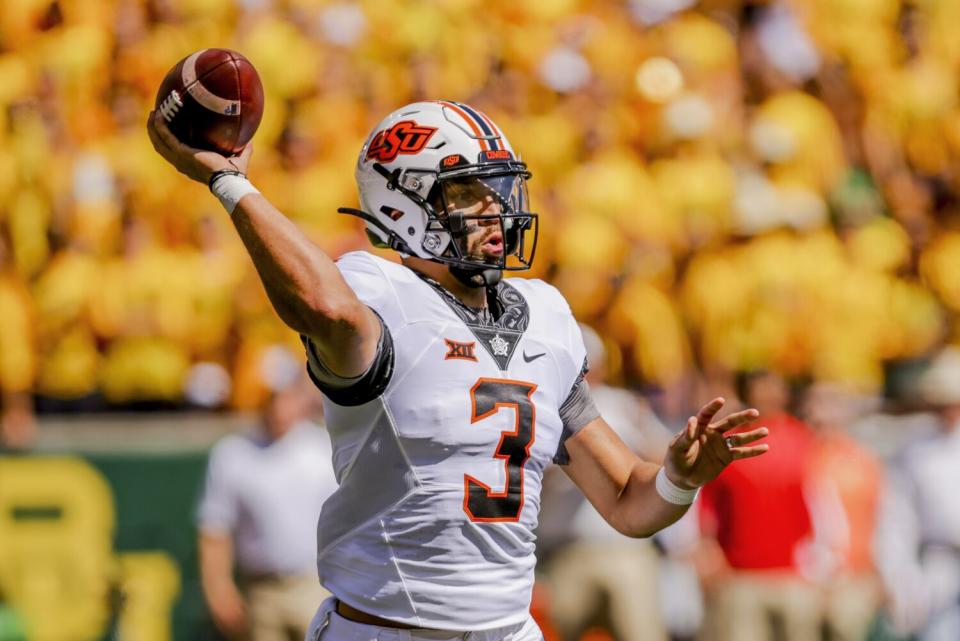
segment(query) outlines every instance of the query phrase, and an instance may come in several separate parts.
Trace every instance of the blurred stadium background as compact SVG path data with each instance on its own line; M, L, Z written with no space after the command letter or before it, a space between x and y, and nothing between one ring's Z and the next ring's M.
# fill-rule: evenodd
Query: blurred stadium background
M445 97L475 103L497 121L533 170L532 199L544 225L533 274L557 284L580 319L596 327L607 343L612 379L643 394L664 423L676 427L707 394L734 394L735 373L767 368L800 386L815 382L836 383L859 401L855 433L882 459L929 427L912 388L926 361L959 338L960 265L960 4L955 0L518 0L492 3L479 0L6 0L0 4L0 383L6 456L0 459L0 596L9 630L23 624L35 640L211 638L197 582L192 514L208 448L219 436L249 424L270 393L272 376L300 341L276 319L224 211L205 189L178 176L152 150L143 128L161 79L172 64L194 49L218 45L241 50L259 69L268 98L250 173L258 187L331 255L369 246L357 220L335 214L337 206L356 205L353 165L364 136L382 115L411 100Z

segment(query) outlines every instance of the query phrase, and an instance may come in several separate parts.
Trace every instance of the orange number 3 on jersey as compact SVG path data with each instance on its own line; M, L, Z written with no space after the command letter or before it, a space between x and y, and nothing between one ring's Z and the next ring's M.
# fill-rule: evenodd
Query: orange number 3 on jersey
M507 480L503 491L493 491L491 487L468 475L464 474L464 509L471 520L482 522L514 522L519 519L524 503L524 465L529 458L535 435L536 411L531 397L538 385L520 381L486 378L480 378L470 391L472 408L471 423L476 423L496 413L503 408L513 408L515 415L515 427L513 431L503 431L493 456L504 460Z

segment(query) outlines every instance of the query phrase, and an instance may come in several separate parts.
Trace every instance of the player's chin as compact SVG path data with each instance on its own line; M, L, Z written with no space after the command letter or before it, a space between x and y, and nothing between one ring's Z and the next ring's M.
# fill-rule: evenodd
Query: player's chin
M496 248L489 245L474 247L471 251L467 252L466 259L472 262L496 265L500 264L503 258L503 252L502 248Z
M497 250L495 251L483 251L481 260L486 263L491 264L500 265L503 259L503 250Z
M478 267L500 269L503 263L502 255L483 252L483 253L470 254L467 259Z

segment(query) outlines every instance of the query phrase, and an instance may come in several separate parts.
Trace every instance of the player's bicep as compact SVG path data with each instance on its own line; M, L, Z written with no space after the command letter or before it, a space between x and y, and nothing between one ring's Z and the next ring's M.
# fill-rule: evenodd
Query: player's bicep
M368 307L378 326L378 336L372 355L358 375L344 375L333 369L318 348L316 341L306 336L300 336L306 349L308 373L313 382L332 402L345 406L355 406L368 402L383 393L391 378L394 365L394 346L392 336L389 329L378 314Z
M602 417L597 417L581 429L565 442L569 460L562 468L599 513L609 522L616 527L612 520L615 513L619 497L628 484L632 472L640 459L622 440Z
M322 364L324 372L328 372L337 378L348 379L359 377L369 370L377 355L378 347L383 339L384 327L379 316L367 305L356 298L349 313L330 325L323 333L314 333L310 335L302 335L307 348L308 355L316 362Z
M304 332L310 341L316 360L324 365L327 370L339 378L344 379L359 377L369 370L376 359L386 326L384 321L395 323L402 314L400 304L388 278L377 264L374 258L362 252L352 252L341 257L336 264L337 273L333 279L340 283L342 291L335 299L334 309L326 316L331 320L323 323L321 332Z

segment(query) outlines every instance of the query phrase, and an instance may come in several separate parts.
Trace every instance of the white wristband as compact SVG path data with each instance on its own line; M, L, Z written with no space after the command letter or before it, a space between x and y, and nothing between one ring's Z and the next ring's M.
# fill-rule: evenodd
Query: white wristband
M243 196L253 193L260 193L245 176L237 174L224 174L215 178L210 187L212 192L220 201L228 213L232 214L237 204Z
M680 487L673 483L667 476L664 467L661 467L656 476L655 485L658 494L667 502L677 505L689 505L693 503L699 492L699 488L688 490Z

